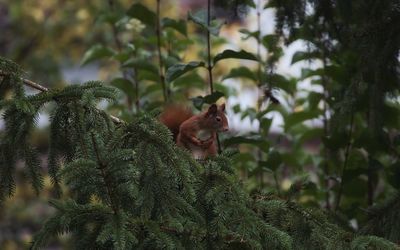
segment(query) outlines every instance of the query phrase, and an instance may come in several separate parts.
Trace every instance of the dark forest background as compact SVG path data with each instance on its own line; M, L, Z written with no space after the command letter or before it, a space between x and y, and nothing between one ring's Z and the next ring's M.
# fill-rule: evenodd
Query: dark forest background
M326 0L136 1L117 0L99 1L0 1L0 189L0 249L17 249L46 246L50 249L89 248L164 248L245 249L250 248L287 249L397 249L400 242L400 129L400 54L400 3L396 0ZM219 135L222 156L199 163L174 146L166 129L155 120L166 104L175 103L189 107L196 113L215 102L227 104L230 132ZM32 87L27 80L41 85Z

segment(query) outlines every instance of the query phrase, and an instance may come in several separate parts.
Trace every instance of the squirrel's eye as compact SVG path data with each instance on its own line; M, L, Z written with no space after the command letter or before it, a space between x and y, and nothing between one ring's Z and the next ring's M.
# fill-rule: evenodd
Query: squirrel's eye
M218 115L216 118L217 123L218 122L222 121L221 120L221 119Z

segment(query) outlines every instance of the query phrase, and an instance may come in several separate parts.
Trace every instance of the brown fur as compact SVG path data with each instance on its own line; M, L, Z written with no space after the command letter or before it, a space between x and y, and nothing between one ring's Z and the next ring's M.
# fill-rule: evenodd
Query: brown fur
M192 152L192 155L196 158L203 159L209 156L213 156L217 154L217 132L224 132L229 129L227 117L224 112L225 110L225 105L218 106L213 103L208 109L208 110L198 115L193 115L184 121L183 119L187 113L185 113L183 108L178 106L174 109L173 107L166 109L160 118L160 121L166 125L175 134L178 125L179 129L176 138L177 145L185 148Z

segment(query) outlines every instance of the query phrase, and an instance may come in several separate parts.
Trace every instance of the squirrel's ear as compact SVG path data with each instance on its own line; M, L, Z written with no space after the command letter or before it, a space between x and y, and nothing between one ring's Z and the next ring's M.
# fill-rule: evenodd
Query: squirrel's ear
M216 104L212 104L208 109L207 113L210 114L216 114L218 109Z
M221 105L220 104L220 108L219 106L220 111L225 112L225 103Z

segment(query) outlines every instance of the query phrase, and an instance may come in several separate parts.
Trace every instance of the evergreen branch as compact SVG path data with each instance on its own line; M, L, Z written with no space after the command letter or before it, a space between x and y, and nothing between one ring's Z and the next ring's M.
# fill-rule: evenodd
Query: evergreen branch
M23 83L28 86L35 89L40 91L42 92L46 92L50 91L49 89L39 84L28 79L22 78L20 78ZM113 122L118 123L116 124L121 124L125 123L124 121L112 115L109 115L109 116ZM10 75L7 73L3 73L5 72L0 71L0 76L5 76Z
M113 210L114 214L117 214L119 209L118 210L118 205L113 196L109 181L104 170L105 170L106 166L101 159L99 154L97 145L95 137L93 133L91 133L91 138L93 145L93 146L97 161L97 163L101 172L101 175L104 181L110 201L110 204Z
M49 91L49 89L28 79L22 78L19 79L24 83L24 84L29 86L35 89L39 90L43 92L45 92ZM11 74L0 71L0 76L7 76Z

